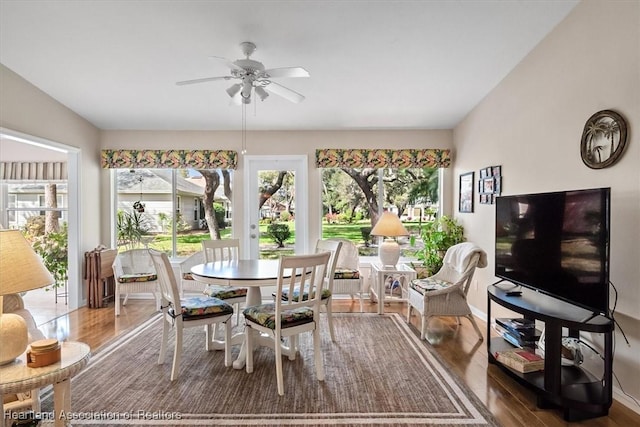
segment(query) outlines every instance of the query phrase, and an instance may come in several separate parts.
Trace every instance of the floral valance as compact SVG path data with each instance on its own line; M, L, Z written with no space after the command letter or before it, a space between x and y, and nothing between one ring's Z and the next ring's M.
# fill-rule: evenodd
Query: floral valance
M238 155L236 151L228 150L110 150L109 149L101 151L101 164L102 168L167 168L182 169L186 168L203 169L236 169Z
M316 152L316 166L323 168L341 167L354 168L380 168L384 167L397 168L414 168L433 167L431 168L449 167L451 162L450 155L450 150L446 149L318 149Z

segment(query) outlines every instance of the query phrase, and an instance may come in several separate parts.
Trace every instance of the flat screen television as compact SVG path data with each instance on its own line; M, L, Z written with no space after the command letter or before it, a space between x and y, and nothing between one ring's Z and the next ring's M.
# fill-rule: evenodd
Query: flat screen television
M502 279L537 290L586 308L598 314L609 315L609 264L610 214L610 188L598 188L582 190L503 196L496 198L495 240L495 275Z

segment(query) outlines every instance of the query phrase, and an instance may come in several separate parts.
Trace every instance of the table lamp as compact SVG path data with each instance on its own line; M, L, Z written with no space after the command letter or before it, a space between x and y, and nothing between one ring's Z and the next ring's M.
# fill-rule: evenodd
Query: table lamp
M28 343L28 331L26 323L21 316L11 313L2 313L3 301L3 295L18 293L43 287L54 283L54 279L30 245L19 230L0 230L0 365L11 362L26 350Z
M400 248L395 238L399 236L406 236L410 235L396 214L390 212L384 212L371 231L371 235L376 236L381 236L386 237L379 247L379 258L384 268L395 268L400 256Z

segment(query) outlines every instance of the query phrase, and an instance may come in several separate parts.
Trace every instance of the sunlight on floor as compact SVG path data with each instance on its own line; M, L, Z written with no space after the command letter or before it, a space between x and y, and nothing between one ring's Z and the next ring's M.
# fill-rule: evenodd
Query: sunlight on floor
M33 317L38 327L54 319L66 314L71 311L70 306L65 303L65 298L58 296L57 303L56 302L56 297L53 290L46 290L46 288L42 288L27 292L23 297L25 308L29 310Z

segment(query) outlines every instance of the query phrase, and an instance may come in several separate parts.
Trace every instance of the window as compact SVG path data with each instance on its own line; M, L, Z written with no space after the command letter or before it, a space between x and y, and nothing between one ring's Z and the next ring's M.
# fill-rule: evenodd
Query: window
M194 169L148 169L115 169L117 222L115 227L116 233L115 239L118 247L129 248L144 246L160 250L173 257L184 257L200 250L202 240L209 239L212 233L223 238L231 233L229 217L227 213L230 209L232 185L232 171L225 169L198 170ZM207 219L206 199L210 201L211 225ZM207 187L213 189L209 195L206 191ZM181 207L193 206L193 209ZM225 180L230 184L225 186Z
M417 235L423 222L433 219L439 208L439 170L434 168L326 168L322 170L322 192L323 210L322 233L323 238L341 237L351 240L359 246L361 255L375 255L378 247L372 248L370 244L375 243L369 234L375 220L383 211L395 212L412 235ZM399 239L404 251L404 256L412 256L408 239Z
M55 216L54 221L57 219L58 227L62 227L67 221L67 209L68 203L67 186L66 182L62 183L51 183L36 181L26 181L22 182L5 183L8 197L7 218L7 228L17 229L25 227L29 221L35 221L31 217L45 217L48 211ZM51 197L55 197L55 202L47 208L47 194Z

